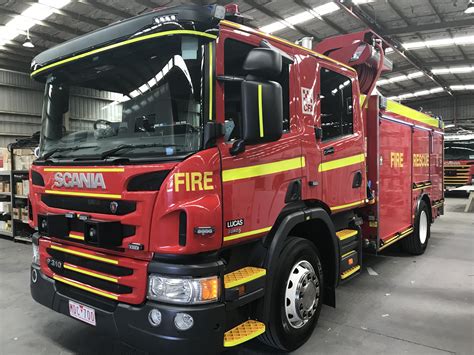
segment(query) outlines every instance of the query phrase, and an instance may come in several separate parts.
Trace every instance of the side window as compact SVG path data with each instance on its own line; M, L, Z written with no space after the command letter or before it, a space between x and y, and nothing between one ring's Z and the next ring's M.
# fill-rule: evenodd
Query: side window
M323 141L332 139L343 136L353 134L353 116L352 93L352 86L350 78L325 68L322 68L320 73L321 109L321 125L323 133Z
M225 82L224 86L225 106L225 141L240 139L242 127L241 120L241 82ZM229 76L235 76L244 77L243 64L249 52L255 47L246 43L231 39L227 39L224 44L224 75ZM273 80L279 82L283 90L283 112L284 116L283 127L283 131L289 131L289 65L284 64L281 76Z

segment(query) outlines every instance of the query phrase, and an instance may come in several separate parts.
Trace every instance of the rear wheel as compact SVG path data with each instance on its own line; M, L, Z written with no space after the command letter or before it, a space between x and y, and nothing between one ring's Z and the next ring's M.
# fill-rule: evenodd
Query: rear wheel
M303 238L289 237L285 244L277 262L277 269L274 274L276 276L270 295L265 301L270 302L271 315L267 330L260 338L266 344L285 351L292 351L304 344L311 334L318 320L322 305L322 298L324 286L322 268L318 251L313 243Z
M415 255L419 255L423 254L427 247L430 236L430 224L429 215L430 217L428 206L425 201L421 201L419 207L417 214L415 218L415 223L414 230L413 234L407 237L402 240L402 245L403 249L407 252Z

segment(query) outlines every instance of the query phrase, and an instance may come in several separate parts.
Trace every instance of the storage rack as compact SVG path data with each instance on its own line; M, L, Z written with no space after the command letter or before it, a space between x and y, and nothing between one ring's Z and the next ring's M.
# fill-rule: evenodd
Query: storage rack
M0 180L7 180L10 184L10 192L0 192L0 202L9 202L11 205L11 210L9 218L11 225L11 230L4 230L0 229L0 235L11 238L15 241L27 242L31 243L31 236L34 231L29 225L27 220L22 219L22 215L18 216L19 218L14 217L13 209L20 207L24 208L28 206L28 196L17 194L16 183L29 178L29 170L18 170L15 166L15 149L34 149L35 147L22 146L18 148L12 146L10 150L10 154L11 170L0 170Z

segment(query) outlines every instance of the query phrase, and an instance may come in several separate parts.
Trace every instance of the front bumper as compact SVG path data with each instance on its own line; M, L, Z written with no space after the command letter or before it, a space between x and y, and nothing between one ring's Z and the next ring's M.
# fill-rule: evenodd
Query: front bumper
M88 303L79 298L64 295L58 288L55 281L43 274L38 266L33 264L31 268L31 293L34 300L41 304L58 312L69 316L69 299L95 309L96 320L98 329L112 336L118 336L124 343L146 351L164 353L191 354L215 354L224 350L223 344L225 323L225 305L221 303L214 303L206 305L190 306L168 305L150 301L138 306L133 306L121 303L111 306L108 310ZM195 321L192 328L186 331L178 331L174 325L174 318L177 312L185 312L191 315ZM148 312L154 308L159 309L162 314L162 323L157 327L152 327L148 321Z

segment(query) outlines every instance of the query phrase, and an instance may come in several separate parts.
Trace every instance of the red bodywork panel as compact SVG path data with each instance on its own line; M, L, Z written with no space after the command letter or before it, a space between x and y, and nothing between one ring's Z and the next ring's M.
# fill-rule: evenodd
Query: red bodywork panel
M381 242L391 239L395 234L406 230L413 226L418 201L422 195L426 195L431 203L433 220L438 216L437 207L432 207L443 200L443 134L442 129L436 127L436 120L423 122L424 118L418 120L402 115L399 110L379 109L379 96L371 96L367 112L368 151L368 178L375 195L375 204L364 209L369 217L367 222L363 226L364 237L377 243L377 250Z
M290 129L276 142L247 146L245 152L234 156L228 151L232 144L219 137L215 147L198 152L181 161L139 165L109 166L33 166L31 170L43 176L45 186L31 185L32 226L38 226L38 215L77 213L98 221L115 221L132 228L134 232L124 238L120 247L115 249L96 248L79 240L83 231L71 229L73 237L40 239L42 272L51 277L58 277L48 264L52 249L62 248L88 259L104 258L133 271L130 275L119 277L116 283L125 287L120 294L112 294L117 300L133 304L142 303L146 292L146 267L153 254L199 254L261 238L269 232L286 205L285 198L290 182L301 180L301 199L308 203L320 205L332 214L363 208L368 219L363 226L364 238L380 242L413 225L414 212L420 193L426 193L432 201L442 200L442 155L443 138L441 130L413 120L398 113L379 109L378 96L371 96L366 110L360 107L359 81L355 70L291 43L223 20L216 44L215 75L224 75L224 42L230 38L258 46L263 38L295 60L290 66L289 93L289 111ZM323 67L347 77L352 87L353 132L329 141L316 139L315 128L321 128L319 73ZM137 204L135 210L123 214L107 213L82 212L79 207L59 208L48 206L42 199L46 195L66 203L68 198L83 198L90 205L105 200L109 202L126 201ZM55 174L74 173L102 174L105 186L89 188L68 188L55 186ZM165 170L169 172L158 191L126 191L131 179L142 174ZM216 122L224 123L224 84L216 80L215 89ZM368 180L375 193L376 203L366 208ZM96 278L113 277L96 266L96 270L85 269L82 275L93 272ZM180 222L184 212L186 217L185 240L180 239ZM73 282L77 288L92 287L73 279L60 279L64 283ZM143 250L129 250L131 243L143 246ZM107 292L99 286L90 292ZM354 184L359 173L361 184ZM332 148L331 156L323 153ZM424 184L422 189L414 189L419 184ZM437 213L433 206L433 217Z

